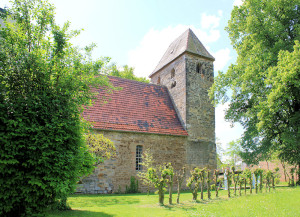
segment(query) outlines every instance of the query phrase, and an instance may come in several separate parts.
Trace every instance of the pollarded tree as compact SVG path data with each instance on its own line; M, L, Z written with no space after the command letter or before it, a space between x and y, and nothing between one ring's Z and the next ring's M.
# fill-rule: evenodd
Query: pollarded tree
M166 187L169 180L168 178L173 171L170 170L170 168L168 168L166 164L164 165L159 167L159 169L156 169L152 167L150 168L148 168L148 179L151 180L151 181L156 189L158 189L157 192L159 196L159 203L160 205L164 205L164 194L166 191Z
M91 60L91 52L94 45L81 49L72 46L69 40L80 32L69 30L69 22L60 27L54 23L54 7L46 1L30 0L12 1L12 8L6 13L1 15L4 20L5 27L0 29L0 142L0 216L35 216L52 203L58 200L65 200L67 195L74 191L77 182L81 176L92 171L95 160L90 153L83 136L85 124L81 121L81 113L86 105L90 105L92 100L96 95L90 91L92 87L106 86L107 90L111 87L108 80L105 76L99 76L99 71L107 61L107 59ZM14 22L6 22L11 19Z
M239 178L239 174L236 174L235 168L233 165L231 168L232 173L232 177L234 184L234 194L236 197L236 191L237 185L239 181L238 182Z
M227 182L227 187L226 185L228 192L228 198L230 198L230 188L232 180L232 177L233 173L229 170L231 169L226 169L225 176L226 174Z
M245 168L242 174L244 178L244 184L245 196L246 194L247 181L249 182L250 186L250 193L252 193L252 175L251 170L250 170L247 168Z
M230 20L226 29L229 33L232 44L238 55L236 63L230 66L227 73L220 72L216 78L210 94L215 97L216 103L229 101L229 108L226 112L226 119L233 122L239 122L245 129L241 142L244 151L242 155L245 162L249 164L254 164L268 156L270 152L278 150L280 152L279 157L292 164L300 165L300 127L299 123L300 115L300 75L299 71L300 67L299 59L300 55L299 46L300 34L300 7L299 0L245 0L242 5L233 9ZM232 94L228 98L227 93Z
M180 171L176 173L177 181L177 202L179 205L180 201L180 197L181 187L186 175L186 169L184 166Z
M259 169L259 173L260 183L259 187L260 189L261 194L262 192L263 184L264 170L263 169Z
M215 168L214 173L214 178L213 179L215 183L215 192L216 190L215 194L216 192L216 197L218 197L218 194L220 187L221 184L219 178L218 179L219 175L219 170L216 170Z
M262 173L261 174L262 169L258 168L257 168L253 170L253 173L255 177L255 189L256 195L258 192L258 181L261 180L260 177Z
M210 191L211 188L211 184L210 186L211 181L210 176L210 171L211 170L207 169L207 181L206 179L207 185L207 189L208 199L211 199L211 189Z
M270 170L268 170L267 169L265 178L266 182L266 193L268 188L270 193L270 187L271 181L273 174L274 173Z
M173 185L174 171L172 166L171 163L169 163L166 166L167 171L168 169L168 178L169 194L169 203L171 206L172 202L172 195Z
M192 171L191 172L191 176L187 181L187 187L189 187L192 192L193 196L193 200L197 200L199 185L201 181L200 176L200 171L202 171L198 168L196 168Z
M201 200L205 199L204 198L203 195L205 183L205 181L207 178L207 172L206 174L207 168L202 168L204 169L200 169L199 174L200 179L201 183Z

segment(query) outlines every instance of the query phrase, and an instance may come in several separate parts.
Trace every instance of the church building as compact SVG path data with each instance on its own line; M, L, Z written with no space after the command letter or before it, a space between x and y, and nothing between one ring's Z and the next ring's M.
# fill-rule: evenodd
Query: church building
M215 110L208 96L208 91L214 81L214 72L213 67L214 57L210 54L192 31L188 29L170 45L155 69L150 75L151 84L109 76L110 82L116 87L122 88L108 95L100 87L97 101L94 105L83 113L84 118L93 123L93 127L96 132L102 134L114 142L117 154L114 159L107 160L96 168L93 174L83 179L78 185L77 193L108 193L117 192L120 188L124 193L126 185L129 186L131 176L138 178L137 174L143 169L139 163L143 161L143 154L146 149L150 150L156 163L159 164L171 162L175 170L179 170L184 166L189 170L195 167L206 167L212 169L216 169L215 120ZM103 103L103 97L110 99L107 103ZM144 190L142 185L139 190Z

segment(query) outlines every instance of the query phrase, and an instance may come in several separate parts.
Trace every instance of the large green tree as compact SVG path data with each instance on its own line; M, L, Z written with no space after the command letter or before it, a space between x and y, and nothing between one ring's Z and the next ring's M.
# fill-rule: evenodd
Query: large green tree
M149 83L149 79L148 79L144 77L139 77L134 74L134 68L127 65L123 66L124 67L119 67L115 64L111 64L110 67L109 65L105 71L105 74L112 76L120 77L122 78L139 81L140 82Z
M266 157L273 151L280 151L279 157L291 163L300 165L300 67L299 63L300 17L300 0L245 0L242 5L233 9L227 28L232 44L238 55L236 63L231 65L226 73L219 72L210 93L211 97L215 97L215 104L229 102L229 107L226 113L226 119L233 122L239 122L245 129L241 142L243 150L242 156L247 163L256 163Z
M94 44L83 49L72 46L70 39L80 33L76 31L69 31L69 22L60 27L54 23L54 7L46 1L36 0L14 0L11 8L1 15L6 27L0 29L0 216L35 216L52 203L58 200L66 200L66 195L73 192L79 177L92 171L95 162L85 142L83 134L86 125L81 119L81 113L85 105L90 105L95 94L91 92L91 87L106 86L108 90L112 88L107 78L99 75L99 71L106 63L108 59L91 60L91 54Z

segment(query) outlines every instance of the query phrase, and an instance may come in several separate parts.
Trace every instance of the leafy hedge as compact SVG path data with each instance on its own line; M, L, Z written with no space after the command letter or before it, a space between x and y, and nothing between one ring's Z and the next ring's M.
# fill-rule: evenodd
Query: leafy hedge
M14 2L8 14L1 14L7 27L0 29L0 183L0 216L37 216L46 208L57 201L65 203L67 195L73 191L80 176L88 173L93 169L94 159L85 143L83 133L84 128L80 116L84 105L89 105L94 96L91 92L91 87L106 85L108 90L111 86L105 76L96 76L106 60L93 60L89 57L94 45L84 49L74 48L69 41L71 37L77 35L78 31L68 31L68 22L61 28L54 23L54 7L46 1L20 0ZM15 22L5 22L13 19Z

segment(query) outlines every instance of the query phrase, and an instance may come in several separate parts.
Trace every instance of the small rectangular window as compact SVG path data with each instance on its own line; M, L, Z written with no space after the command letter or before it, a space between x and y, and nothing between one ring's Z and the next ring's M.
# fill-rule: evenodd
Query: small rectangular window
M142 163L142 146L138 145L137 147L136 145L136 171L141 171L142 169L142 165L139 163Z

